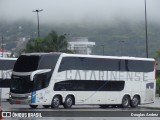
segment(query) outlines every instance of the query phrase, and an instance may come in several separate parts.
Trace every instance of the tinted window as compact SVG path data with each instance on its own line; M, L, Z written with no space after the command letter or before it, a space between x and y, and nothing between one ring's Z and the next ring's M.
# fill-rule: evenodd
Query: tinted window
M20 56L15 64L14 69L12 69L16 72L30 72L34 71L38 69L54 69L55 66L59 57L58 53L57 55L43 55L39 56L37 55L33 55L29 56L25 55Z
M22 77L16 76L12 76L11 82L10 91L14 93L24 94L25 93L29 93L33 91L34 89L34 82L32 81L30 81L30 76L20 76Z
M86 59L86 64L87 70L100 70L104 71L102 70L107 71L105 70L110 71L118 71L119 69L119 60L117 59L105 59L91 58L86 58L85 61Z
M58 70L59 72L67 70L90 70L107 71L122 71L139 72L152 72L154 69L154 62L152 61L133 60L129 60L115 59L109 59L101 58L103 59L97 58L92 58L74 57L64 57L61 62L59 70Z
M52 72L46 72L48 73L36 74L34 77L34 90L38 90L48 87L50 81L51 73Z
M124 60L120 60L119 63L119 67L120 65L119 70L120 71L127 71L126 66L126 61Z
M54 69L55 66L59 57L59 55L46 55L42 57L40 61L40 63L38 67L38 69Z
M4 80L0 80L0 87L5 88L9 88L10 86L10 79L6 79Z
M128 66L129 71L143 72L150 72L154 70L154 62L152 61L148 61L134 60L129 60L127 64Z
M85 80L67 80L69 81L64 81L55 83L54 90L57 91L121 91L125 88L124 87L125 82L123 81L101 81Z
M41 57L37 56L27 56L23 55L19 57L15 64L13 71L18 72L29 72L37 70L39 59Z
M17 60L0 60L0 70L6 70L13 69L14 65L16 61Z
M59 69L59 71L70 70L81 70L85 69L85 63L83 58L75 57L66 57L62 59Z
M102 70L106 71L104 70L113 71L118 71L119 69L119 60L115 59L106 59L90 58L74 57L66 57L64 58L63 58L59 69L59 73L60 71L71 70L101 70L104 71Z

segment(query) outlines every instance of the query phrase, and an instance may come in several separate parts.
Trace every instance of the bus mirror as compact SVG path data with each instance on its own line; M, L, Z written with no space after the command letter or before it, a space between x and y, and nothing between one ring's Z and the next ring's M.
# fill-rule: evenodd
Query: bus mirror
M33 81L35 75L38 74L49 72L52 70L50 69L43 69L41 70L37 70L31 73L30 80L31 81Z

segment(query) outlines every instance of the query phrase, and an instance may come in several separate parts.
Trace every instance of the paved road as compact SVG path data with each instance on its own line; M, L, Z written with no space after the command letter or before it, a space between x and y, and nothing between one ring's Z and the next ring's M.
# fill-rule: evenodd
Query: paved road
M63 106L61 106L57 109L47 108L48 109L44 108L42 107L44 106L38 106L38 108L36 109L32 109L27 105L12 105L5 101L4 100L1 104L3 111L124 111L122 110L127 111L148 111L152 110L153 111L154 109L147 108L143 107L133 108L118 108L117 106L113 107L112 106L108 108L101 108L97 105L75 105L71 107L73 108L69 109L64 109Z
M40 118L41 117L35 118L30 118L30 120L67 120L104 120L154 120L159 120L160 118L160 117L145 117L141 118L137 117L116 117L117 115L119 116L125 112L133 112L135 115L138 111L138 114L142 113L145 111L149 111L153 113L157 113L154 109L146 108L142 107L134 108L126 108L128 109L114 107L114 108L107 108L103 109L98 107L100 106L73 106L73 108L71 109L64 109L62 106L58 109L52 109L50 108L46 109L41 106L38 107L38 109L32 109L27 105L11 105L7 102L2 102L1 106L2 104L3 111L12 111L17 112L15 111L21 112L25 111L37 113L45 112L50 113L53 115L52 117L44 117ZM17 117L15 118L5 118L5 120L15 120L19 119L20 120L24 120L22 119L28 120L28 118L21 118ZM108 114L112 116L113 117L104 117L102 113ZM81 116L81 115L83 112L85 113L82 116L84 115L85 117L82 117L80 118L76 116ZM98 114L102 117L92 117L95 116L93 115L98 116ZM85 115L87 114L90 114L88 118L88 116L86 117ZM53 117L55 115L60 117ZM158 113L159 114L160 114L160 109ZM69 117L67 117L65 116L69 116ZM72 117L70 117L70 116L74 116Z
M155 109L160 110L160 97L156 97L155 102L151 104L141 105L140 106L144 108Z

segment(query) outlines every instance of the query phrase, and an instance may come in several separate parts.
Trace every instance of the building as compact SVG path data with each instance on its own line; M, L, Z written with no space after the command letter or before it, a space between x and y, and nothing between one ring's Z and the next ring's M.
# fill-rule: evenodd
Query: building
M9 57L10 57L12 53L8 51L0 49L0 57L6 57L4 58Z
M88 37L79 37L77 38L73 38L71 42L68 42L69 46L68 44L68 49L72 51L76 54L91 54L92 53L92 49L95 44L95 42L90 42L88 39Z

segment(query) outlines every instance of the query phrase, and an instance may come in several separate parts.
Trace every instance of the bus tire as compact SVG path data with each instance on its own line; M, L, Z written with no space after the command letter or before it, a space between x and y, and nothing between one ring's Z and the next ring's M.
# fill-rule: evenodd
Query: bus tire
M132 108L136 108L140 102L140 100L138 96L136 94L136 97L135 95L131 101L131 104L130 104Z
M35 109L39 106L37 105L31 105L29 106L33 109Z
M71 108L73 104L74 100L73 102L73 97L69 95L68 95L65 100L64 105L63 103L64 108L67 108L65 109L70 108Z
M43 105L44 108L49 108L51 106L49 105Z
M58 108L60 104L60 97L58 96L54 96L52 100L51 107L52 108Z
M130 97L126 95L125 95L122 100L122 102L121 106L124 108L125 108L129 107L130 103Z

